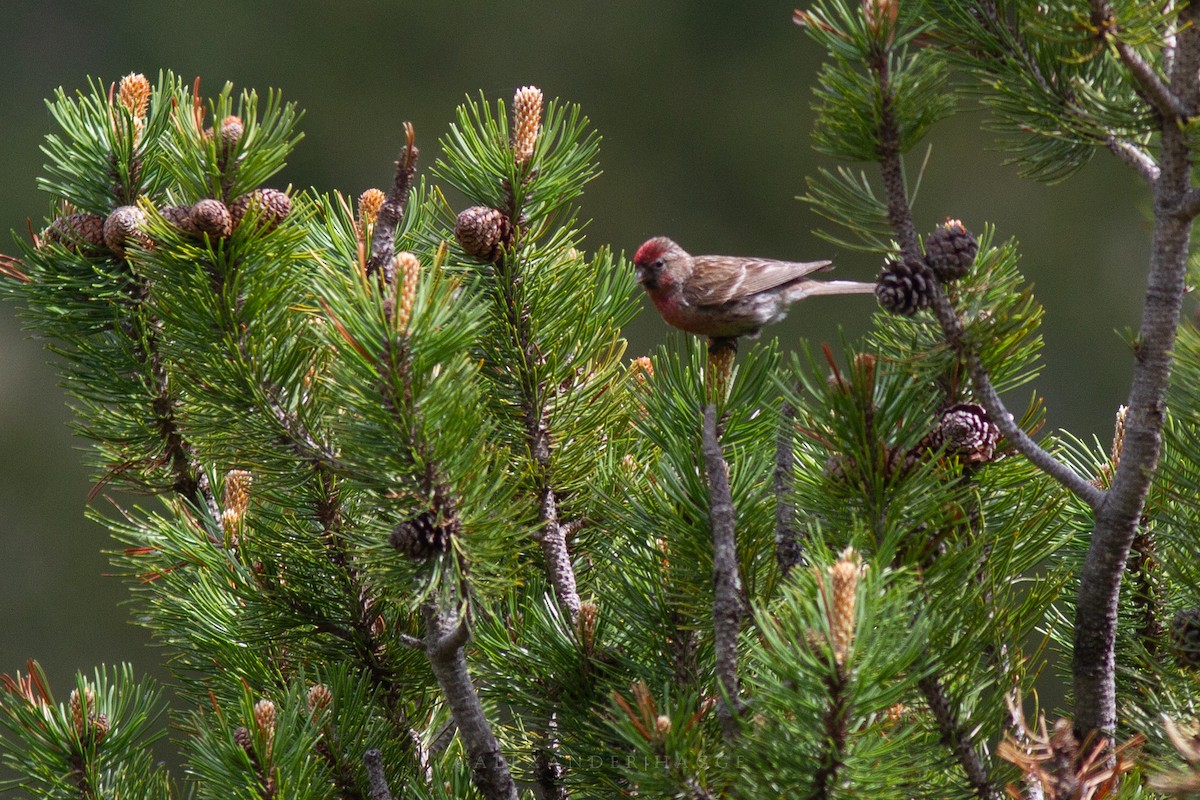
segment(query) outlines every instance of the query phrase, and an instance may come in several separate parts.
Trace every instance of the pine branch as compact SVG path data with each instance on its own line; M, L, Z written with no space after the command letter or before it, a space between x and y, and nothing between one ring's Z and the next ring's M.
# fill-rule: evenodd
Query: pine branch
M1082 740L1093 733L1111 739L1116 729L1115 645L1119 597L1123 575L1159 457L1166 411L1165 398L1186 278L1191 222L1173 213L1190 191L1191 156L1186 134L1172 117L1162 122L1159 163L1161 172L1155 187L1155 213L1150 262L1142 321L1137 342L1122 454L1110 487L1097 511L1096 520L1080 575L1074 635L1073 666L1076 736ZM1195 25L1200 17L1200 5L1188 3L1179 15L1180 29L1170 82L1173 95L1191 100L1200 92L1200 32Z
M702 428L704 464L710 496L710 523L712 528L714 597L713 616L717 677L720 684L720 700L718 714L725 739L733 742L739 735L738 717L742 709L739 684L737 646L742 614L742 586L739 573L735 534L735 513L729 485L727 467L717 434L717 413L715 405L709 403L704 410Z
M419 150L414 146L415 136L411 122L404 122L404 128L406 142L404 150L396 163L396 171L393 186L378 214L371 241L371 251L366 270L368 276L379 274L388 286L396 283L392 260L396 230L404 215L416 172L416 166Z
M965 773L974 794L982 800L1000 800L1004 795L999 788L993 785L974 747L970 732L964 729L950 703L940 682L935 675L919 679L918 684L928 703L939 729L942 743L953 751Z
M432 598L423 605L422 610L426 625L425 651L435 676L443 692L468 755L472 769L473 782L483 797L489 800L517 800L517 791L506 760L500 750L499 744L485 715L479 697L469 674L463 648L468 638L466 623L457 613L442 609Z

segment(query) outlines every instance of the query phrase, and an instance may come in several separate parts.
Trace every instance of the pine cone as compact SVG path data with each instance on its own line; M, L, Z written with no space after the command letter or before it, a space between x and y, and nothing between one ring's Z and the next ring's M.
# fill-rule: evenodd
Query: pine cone
M145 220L144 213L139 207L130 205L117 207L109 214L104 223L103 234L105 243L116 255L124 257L127 244L140 243L144 246L148 245L149 241L144 233Z
M229 236L234 228L229 208L220 200L209 198L200 200L191 208L191 221L197 231L215 238L224 238Z
M925 241L926 263L939 281L947 283L960 279L966 275L973 263L978 250L978 243L975 236L967 230L959 220L950 219L933 231Z
M943 410L938 432L941 442L945 445L947 453L958 456L963 463L970 464L984 463L991 460L999 437L998 428L992 423L986 410L980 405L973 403L961 403Z
M53 220L42 233L41 240L47 243L56 243L73 252L99 250L105 248L104 229L105 218L97 214L85 213L73 213Z
M510 244L512 235L511 224L507 216L502 211L482 206L475 206L462 211L457 217L454 234L457 240L465 252L474 257L484 261L494 262L499 260L504 248Z
M910 316L931 305L935 284L934 276L924 262L911 259L902 260L889 260L878 278L875 293L879 304L886 310L905 316Z
M230 206L233 226L238 226L247 215L255 216L260 229L268 231L272 230L288 217L292 209L292 201L283 191L266 188L260 188L237 197Z
M1177 611L1172 618L1170 629L1170 646L1178 665L1182 667L1200 667L1200 607L1189 607Z
M192 220L192 208L188 206L165 206L159 209L161 216L175 227L190 235L197 236L199 232Z
M389 537L389 543L395 548L415 560L422 560L449 551L451 537L457 532L458 525L456 519L439 525L436 513L430 511L426 511L409 520L399 523Z

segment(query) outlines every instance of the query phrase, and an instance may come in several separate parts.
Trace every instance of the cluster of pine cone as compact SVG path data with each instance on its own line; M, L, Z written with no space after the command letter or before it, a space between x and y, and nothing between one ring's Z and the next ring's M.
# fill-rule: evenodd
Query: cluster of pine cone
M291 214L292 202L285 192L268 188L259 188L238 197L228 204L219 199L204 198L190 206L169 205L158 208L158 213L175 227L193 237L227 238L248 217L253 218L260 227L271 230ZM146 231L146 211L139 205L123 205L114 209L106 216L85 212L68 213L55 219L40 235L39 244L58 244L71 251L95 254L107 250L123 258L128 245L135 244L148 249L153 244ZM223 152L229 152L237 143L243 130L241 119L229 117L221 123L220 134Z
M227 205L219 199L205 198L190 206L167 205L157 209L161 216L177 228L194 237L224 238L230 236L244 218L252 215L259 225L269 229L274 228L291 213L292 201L282 190L260 188L242 195ZM153 245L146 231L146 213L140 206L126 205L116 208L106 216L84 212L71 213L57 218L43 231L40 239L41 243L56 243L72 251L96 253L106 249L124 258L127 245L136 243L145 248Z
M908 257L890 260L885 265L878 279L875 292L880 305L885 309L901 315L910 316L931 305L936 283L948 284L965 276L973 263L978 251L978 239L958 220L950 219L933 231L925 240L925 255L921 258Z

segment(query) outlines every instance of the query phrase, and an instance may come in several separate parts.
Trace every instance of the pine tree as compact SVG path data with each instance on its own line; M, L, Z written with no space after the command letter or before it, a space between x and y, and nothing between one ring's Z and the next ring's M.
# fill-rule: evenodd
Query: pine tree
M1180 316L1199 192L1191 185L1192 121L1200 104L1200 37L1192 4L818 1L794 19L829 58L816 83L814 147L835 160L879 165L821 170L803 199L830 224L829 241L876 254L881 262L873 327L862 340L785 352L771 340L730 348L673 334L649 355L627 354L621 331L640 307L630 264L606 247L587 251L576 201L598 170L599 139L579 107L523 86L510 102L467 98L427 166L408 125L390 186L356 197L270 185L298 140L299 111L277 95L225 89L209 99L170 73L55 95L43 187L55 204L43 227L0 261L0 286L58 357L106 504L88 511L112 531L137 614L169 655L173 707L166 725L161 690L123 666L81 673L62 702L35 661L2 677L0 755L16 792L53 797L855 797L1131 797L1200 794L1195 697L1200 648L1200 564L1195 557L1200 453L1200 334ZM1047 432L1037 388L1042 309L1021 275L1019 246L989 224L918 223L905 156L967 97L982 101L1016 164L1034 180L1064 180L1102 148L1134 168L1154 196L1154 236L1130 393L1109 445ZM1068 655L1070 695L1057 723L1025 710L1054 655ZM170 731L185 778L156 763L149 748Z

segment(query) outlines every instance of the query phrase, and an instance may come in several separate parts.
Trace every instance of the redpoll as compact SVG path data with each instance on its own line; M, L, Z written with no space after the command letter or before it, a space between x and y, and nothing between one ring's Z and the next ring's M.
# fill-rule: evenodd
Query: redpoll
M849 281L816 282L806 276L831 266L829 261L798 262L716 255L691 256L670 239L659 237L646 241L638 250L634 258L637 280L645 289L666 322L676 328L715 339L757 335L765 325L783 319L791 303L812 295L865 294L874 293L875 284Z

